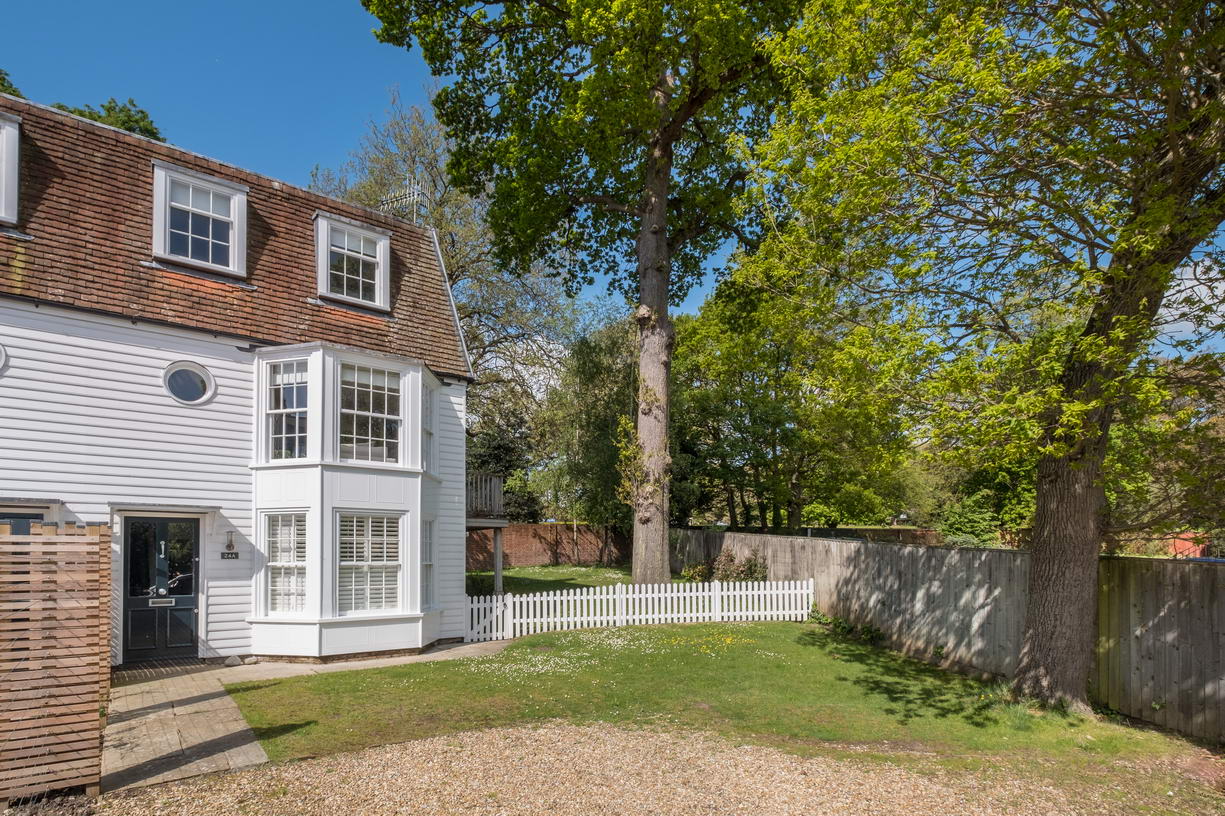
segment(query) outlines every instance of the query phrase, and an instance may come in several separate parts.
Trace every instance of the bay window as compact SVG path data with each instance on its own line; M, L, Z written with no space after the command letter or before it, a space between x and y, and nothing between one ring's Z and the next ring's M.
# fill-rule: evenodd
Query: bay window
M338 610L341 615L369 612L396 611L400 606L400 518L394 515L341 513L338 518L338 569L337 580Z

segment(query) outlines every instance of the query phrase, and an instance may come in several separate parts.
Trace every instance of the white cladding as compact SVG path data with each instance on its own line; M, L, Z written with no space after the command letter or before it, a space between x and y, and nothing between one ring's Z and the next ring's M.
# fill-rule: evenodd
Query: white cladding
M465 386L440 384L418 368L412 382L428 382L438 389L434 476L417 470L419 416L414 408L406 413L405 438L412 441L403 468L334 465L315 452L336 428L323 393L311 399L313 461L308 465L260 467L255 452L258 423L258 358L245 341L43 305L0 300L0 344L8 354L0 373L0 508L6 499L54 499L48 520L66 522L110 522L114 530L114 660L122 654L121 600L123 521L125 515L193 515L201 519L199 654L206 657L251 654L335 654L422 646L438 638L462 637L464 601L464 430ZM333 618L334 514L341 506L404 512L403 595L400 613L375 619ZM275 639L253 644L254 621L264 620L262 535L255 525L262 512L287 508L306 509L312 519L310 586L329 599L310 624L274 627ZM163 388L163 372L167 365L184 359L206 367L216 380L216 395L198 406L178 403ZM418 610L420 521L435 518L436 608ZM220 558L231 542L239 557Z

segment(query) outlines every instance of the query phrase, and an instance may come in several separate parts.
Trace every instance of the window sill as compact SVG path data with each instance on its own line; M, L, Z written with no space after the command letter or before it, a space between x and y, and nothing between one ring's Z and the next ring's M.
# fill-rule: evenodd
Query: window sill
M389 317L391 310L389 306L372 303L353 298L327 293L319 292L315 299L307 299L310 303L327 307L335 307L344 308L381 317Z
M276 469L300 467L319 467L385 471L424 475L439 481L438 477L431 474L423 474L419 468L396 464L335 461L312 459L296 459L270 462L253 462L248 465L248 469L255 470Z
M249 617L244 620L250 624L267 624L316 625L357 622L384 622L401 620L408 621L420 620L426 614L422 612L409 613L403 612L393 612L384 614L360 614L340 616L328 618L258 617Z
M35 236L22 232L14 227L17 222L8 222L0 219L0 235L13 238L18 240L29 241L35 240Z

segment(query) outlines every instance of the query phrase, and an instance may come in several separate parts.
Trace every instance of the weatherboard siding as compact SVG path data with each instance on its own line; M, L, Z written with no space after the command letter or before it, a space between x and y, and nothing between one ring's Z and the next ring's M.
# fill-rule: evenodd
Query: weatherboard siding
M120 522L111 509L120 504L151 508L167 505L220 508L203 516L201 526L201 652L205 657L248 653L253 559L251 532L252 357L240 341L42 305L0 301L0 342L9 357L0 375L0 498L54 498L63 502L61 522ZM164 366L179 360L191 360L207 367L218 383L215 397L201 406L183 406L165 393L162 382ZM117 524L113 548L117 608L122 531ZM231 531L240 559L219 559ZM122 655L122 627L115 625L113 654Z
M467 629L466 610L465 569L466 549L465 462L466 386L453 384L444 386L439 390L436 438L439 480L429 492L436 493L435 542L435 564L437 603L442 610L437 638L463 637Z

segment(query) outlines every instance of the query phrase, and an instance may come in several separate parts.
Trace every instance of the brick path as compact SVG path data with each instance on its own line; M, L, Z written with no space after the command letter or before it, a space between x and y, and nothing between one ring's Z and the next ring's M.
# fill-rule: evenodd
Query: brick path
M268 758L222 684L308 674L370 668L414 662L451 659L495 653L505 646L504 642L444 646L422 655L320 664L261 663L231 667L194 661L177 661L115 670L104 738L102 790L107 791L159 783L265 763Z

